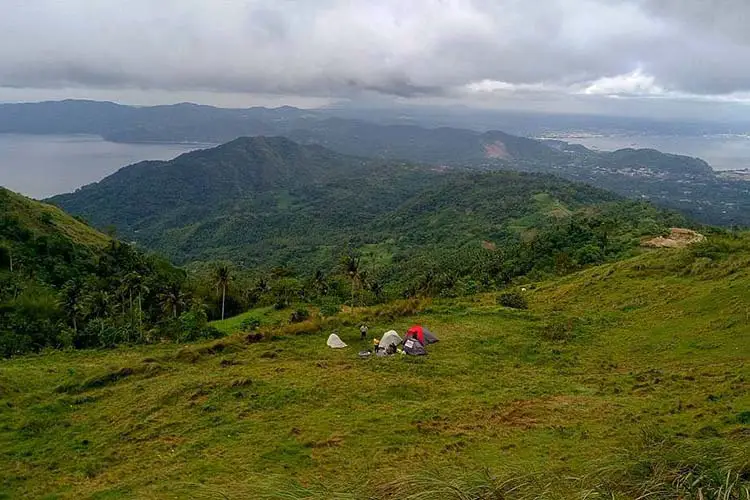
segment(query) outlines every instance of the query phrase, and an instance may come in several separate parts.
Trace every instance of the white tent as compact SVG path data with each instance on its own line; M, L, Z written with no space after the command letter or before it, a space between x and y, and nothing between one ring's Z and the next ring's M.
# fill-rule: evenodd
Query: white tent
M378 350L386 351L390 345L394 345L398 346L402 342L401 338L395 330L390 330L383 335L378 345Z
M347 346L340 338L337 334L331 334L328 338L327 342L327 346L331 348L337 349L342 348L346 348Z

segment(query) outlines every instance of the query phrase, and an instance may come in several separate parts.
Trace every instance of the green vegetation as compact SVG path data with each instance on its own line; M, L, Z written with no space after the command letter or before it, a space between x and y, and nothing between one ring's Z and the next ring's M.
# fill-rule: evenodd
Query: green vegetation
M287 319L305 300L283 310L270 306L215 325L237 336L182 348L169 344L124 347L103 351L52 352L0 361L0 497L69 498L415 498L438 499L565 498L748 499L750 456L750 364L750 234L710 234L707 241L685 250L655 250L627 260L589 268L567 276L525 285L528 311L498 306L495 293L463 297L412 300L343 311L323 322L309 303L310 319L291 326ZM359 359L358 323L366 319L374 336L394 327L401 332L416 321L430 327L441 339L423 360L409 357ZM248 344L240 324L250 316L258 319L266 337ZM335 327L350 349L326 349L325 338ZM321 324L316 334L302 327Z
M649 150L624 149L613 153L593 151L578 145L568 145L560 141L540 141L516 136L495 130L486 132L455 128L427 128L409 124L385 124L345 118L331 118L335 110L303 110L286 106L279 108L222 109L185 103L171 106L134 107L105 102L67 100L60 102L0 104L0 133L65 134L93 134L119 142L189 142L209 144L224 143L245 136L283 136L304 144L319 144L343 154L375 158L487 169L504 169L551 173L575 181L581 181L639 200L646 198L662 206L678 210L701 222L726 226L750 226L750 205L747 182L728 181L717 176L703 160ZM638 125L638 134L648 129L657 134L704 134L705 128L682 124L677 129L650 121ZM545 123L533 133L545 134L555 116L537 117L538 124ZM619 130L628 120L616 119L616 124L599 122L597 126ZM565 125L580 131L580 116ZM507 122L493 120L494 124L513 127L513 120ZM116 205L98 207L106 212L118 210ZM283 204L286 198L281 196L272 201ZM149 205L153 198L138 200ZM590 124L598 121L589 117ZM368 120L376 119L368 113ZM200 204L191 209L200 210Z
M187 292L185 274L158 258L146 255L132 247L109 238L51 206L34 201L0 188L0 358L51 347L101 347L119 344L155 341L165 338L188 340L213 336L216 332L207 326L207 317L199 301L193 301Z
M234 262L238 281L227 290L226 314L236 314L273 296L283 308L294 294L335 300L357 305L416 295L460 295L504 286L516 277L529 275L536 279L632 255L643 236L657 235L670 226L684 223L681 218L640 202L628 201L610 193L544 175L509 172L439 171L425 167L393 163L386 164L340 155L317 146L302 146L282 138L244 138L213 149L186 154L170 162L149 162L128 167L99 183L52 200L70 212L81 215L100 227L115 223L119 233L194 269L202 268L195 261L228 260ZM204 274L203 280L216 281Z

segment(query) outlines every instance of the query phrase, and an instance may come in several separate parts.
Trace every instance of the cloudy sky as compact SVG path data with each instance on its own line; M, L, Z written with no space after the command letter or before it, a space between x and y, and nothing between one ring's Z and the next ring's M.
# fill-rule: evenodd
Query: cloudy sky
M228 106L259 104L313 106L340 99L382 98L406 102L455 103L491 107L543 108L557 111L628 110L665 110L701 115L707 109L745 113L750 99L750 0L83 0L2 0L0 23L0 100L9 101L83 97L147 104L188 100Z

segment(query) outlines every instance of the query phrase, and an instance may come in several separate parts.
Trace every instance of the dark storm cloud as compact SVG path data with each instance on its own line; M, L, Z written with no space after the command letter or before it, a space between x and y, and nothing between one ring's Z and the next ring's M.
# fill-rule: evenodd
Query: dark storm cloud
M127 2L95 2L91 0L5 0L0 25L0 86L39 88L79 87L272 93L317 96L350 96L365 91L408 97L430 95L459 97L489 95L522 97L529 93L681 97L692 95L714 96L750 92L750 33L745 27L750 19L750 3L743 0L706 1L696 0L428 0L274 0L258 1L223 0L131 0Z

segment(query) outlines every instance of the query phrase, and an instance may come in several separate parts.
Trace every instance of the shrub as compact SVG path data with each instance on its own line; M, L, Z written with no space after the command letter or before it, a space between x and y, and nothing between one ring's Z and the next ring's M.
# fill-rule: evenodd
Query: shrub
M521 292L517 291L512 291L508 292L501 293L497 298L497 303L505 307L517 309L528 309L528 303L525 297Z
M333 299L327 299L321 304L320 311L321 316L326 317L334 316L340 312L341 306L337 300Z
M304 308L301 308L294 311L290 316L289 323L298 323L302 322L306 320L311 316L308 310Z
M582 322L579 318L571 317L556 317L547 322L540 327L539 333L543 340L558 342L565 342L573 340L578 335L584 333L582 330Z
M257 330L261 325L261 321L259 318L250 316L250 317L246 318L241 322L240 327L241 331L246 332L251 332Z

